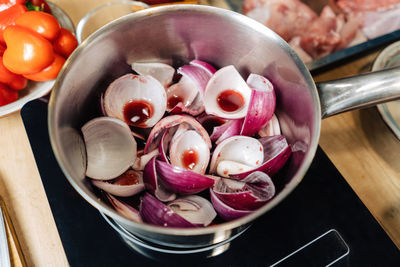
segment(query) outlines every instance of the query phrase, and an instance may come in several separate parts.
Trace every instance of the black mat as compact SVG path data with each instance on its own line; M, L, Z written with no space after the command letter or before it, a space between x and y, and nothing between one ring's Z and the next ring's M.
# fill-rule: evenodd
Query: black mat
M312 165L304 179L294 192L274 209L257 220L250 229L234 241L228 251L219 256L194 262L155 262L130 250L119 238L116 232L105 222L96 209L91 206L75 192L62 173L53 155L47 131L47 104L34 100L23 107L22 115L35 158L69 263L73 266L216 266L268 266L331 229L336 229L350 248L350 254L332 266L400 266L400 252L352 190L323 152L319 149ZM289 266L318 266L321 258L328 257L330 253L337 253L337 249L331 241L324 245L320 243L307 251L309 259L301 259L303 264L295 264Z

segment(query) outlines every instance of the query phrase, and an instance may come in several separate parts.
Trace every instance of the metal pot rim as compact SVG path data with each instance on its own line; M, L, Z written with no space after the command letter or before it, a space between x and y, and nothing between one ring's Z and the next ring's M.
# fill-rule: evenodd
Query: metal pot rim
M69 182L80 195L94 207L111 218L137 229L159 234L179 236L192 236L203 235L221 232L236 228L249 223L266 212L274 207L291 193L300 182L306 173L311 164L317 149L320 132L321 122L320 102L315 84L308 70L301 60L285 41L265 26L241 14L228 10L215 7L194 5L171 5L151 8L139 11L122 17L102 27L82 42L67 60L59 74L51 94L48 109L48 126L51 145L57 161L61 169ZM264 35L274 35L284 51L291 56L307 82L313 98L315 114L314 119L314 126L310 143L307 153L301 166L294 176L281 192L269 202L255 212L241 218L214 226L202 228L165 228L142 223L136 223L125 218L115 212L112 208L100 203L85 193L73 179L64 167L65 160L60 148L55 139L56 118L53 111L59 91L58 89L66 74L69 66L91 42L106 32L110 31L119 24L134 19L138 19L150 16L156 16L165 13L178 11L189 12L194 10L197 12L211 13L222 17L226 16L240 20L242 24L259 32Z

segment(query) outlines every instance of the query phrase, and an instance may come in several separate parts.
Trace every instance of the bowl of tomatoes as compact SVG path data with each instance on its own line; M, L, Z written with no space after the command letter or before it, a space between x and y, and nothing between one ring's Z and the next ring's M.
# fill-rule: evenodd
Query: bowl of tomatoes
M49 93L59 72L64 64L67 58L78 45L74 33L74 26L71 20L65 12L55 4L41 0L16 0L0 2L0 117L5 116L20 110L24 104L30 101L44 96Z

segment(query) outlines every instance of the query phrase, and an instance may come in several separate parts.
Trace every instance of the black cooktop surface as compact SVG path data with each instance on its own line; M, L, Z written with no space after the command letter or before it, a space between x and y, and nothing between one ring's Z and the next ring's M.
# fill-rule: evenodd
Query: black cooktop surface
M170 262L154 261L143 256L128 248L121 240L115 231L106 223L97 210L87 203L72 187L64 176L53 154L49 140L47 128L47 105L37 100L25 105L21 112L35 158L65 251L71 266L242 266L399 266L400 260L399 251L320 148L306 176L294 192L276 207L256 221L247 231L232 242L229 250L219 256L192 261L187 259Z

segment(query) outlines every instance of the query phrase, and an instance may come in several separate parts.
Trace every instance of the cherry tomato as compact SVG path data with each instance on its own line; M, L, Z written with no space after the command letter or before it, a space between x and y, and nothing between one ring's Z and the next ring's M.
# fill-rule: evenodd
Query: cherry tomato
M37 81L44 81L51 80L56 78L60 70L64 64L65 63L65 59L61 56L57 54L55 54L55 58L52 64L47 67L41 71L37 73L32 74L24 75L24 77L30 80Z
M0 12L0 41L1 43L5 43L5 41L3 35L5 28L10 25L14 25L15 24L15 20L21 15L27 11L27 8L23 5L15 4L17 5L12 6L9 8Z
M15 24L32 30L38 33L45 38L51 41L55 39L58 35L60 31L60 25L56 18L50 14L39 11L28 11L21 15L16 19Z
M30 74L39 72L51 64L54 59L54 51L51 43L37 33L23 27L16 25L12 25L7 27L3 34L6 42L7 48L4 53L3 58L3 63L6 68L12 72L18 74Z
M68 30L64 28L61 28L59 35L55 41L53 43L53 47L56 53L60 54L66 58L71 54L76 47L77 47L78 43L74 35Z
M51 9L45 0L30 0L32 1L28 1L35 7L39 7L37 8L41 11L45 11L44 12L52 14L51 13ZM28 6L28 3L27 4Z
M27 79L24 77L20 75L11 72L4 66L3 61L3 57L0 56L0 82L5 84L11 88L12 89L16 90L20 90L25 88L27 84Z
M6 9L10 8L10 7L15 5L18 4L24 5L25 4L25 0L0 0L0 11L6 10Z
M13 102L17 100L18 98L18 92L9 88L5 85L0 83L0 106L3 106Z

